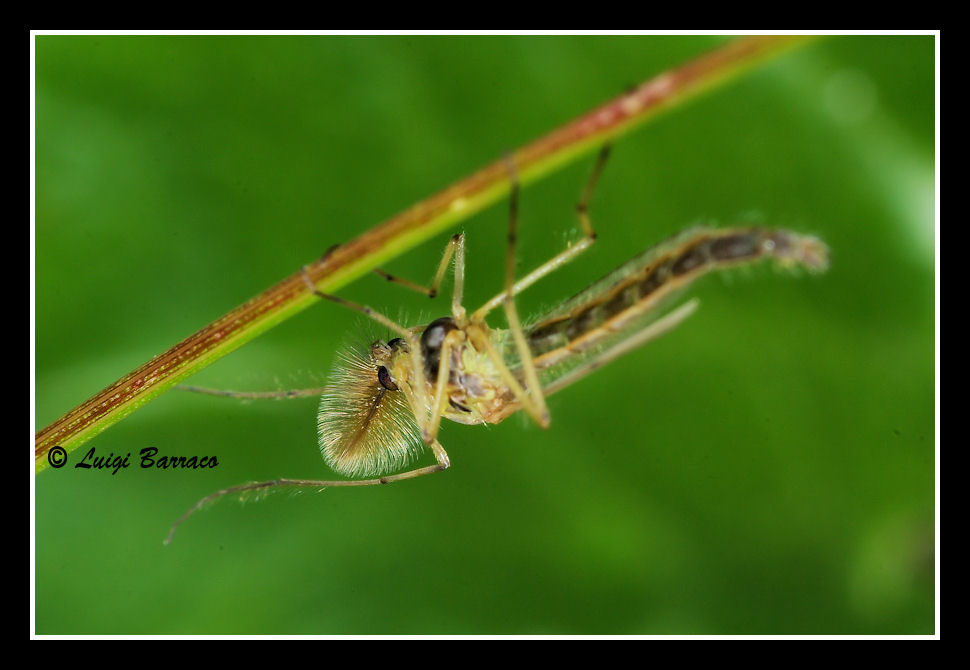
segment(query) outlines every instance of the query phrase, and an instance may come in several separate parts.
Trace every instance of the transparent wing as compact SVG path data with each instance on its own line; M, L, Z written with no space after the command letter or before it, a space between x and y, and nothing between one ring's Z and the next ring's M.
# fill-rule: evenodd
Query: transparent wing
M579 307L586 305L596 300L599 296L610 293L614 287L623 283L631 276L639 273L657 260L667 256L675 249L683 245L684 241L700 237L714 229L703 226L695 226L682 231L662 242L647 249L546 313L527 326L525 331L528 331L540 322L545 322L569 315Z
M674 312L668 312L669 306L683 294L684 290L678 290L659 301L649 310L632 316L614 330L604 328L599 330L599 336L588 345L560 358L539 370L540 381L547 395L566 386L562 381L570 378L573 382L587 373L574 377L576 371L592 366L590 370L598 368L619 355L607 353L616 350L626 352L646 343L680 323L681 319L669 327L663 327L655 331L653 327ZM624 343L639 342L634 346L627 348Z

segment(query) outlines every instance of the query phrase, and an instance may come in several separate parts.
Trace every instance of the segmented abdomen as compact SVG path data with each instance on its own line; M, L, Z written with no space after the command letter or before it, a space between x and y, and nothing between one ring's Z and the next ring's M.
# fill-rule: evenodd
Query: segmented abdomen
M529 326L526 335L538 368L547 367L596 345L600 340L625 328L632 321L647 314L661 300L707 272L771 257L784 266L800 265L812 270L823 270L827 264L827 247L816 238L778 229L752 228L734 228L726 229L694 228L641 254Z

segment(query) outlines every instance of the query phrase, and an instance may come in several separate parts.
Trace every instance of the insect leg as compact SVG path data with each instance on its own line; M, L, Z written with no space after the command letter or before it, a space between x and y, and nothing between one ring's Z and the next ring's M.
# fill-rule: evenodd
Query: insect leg
M517 295L547 275L571 261L592 246L597 237L588 213L588 205L611 151L611 146L608 144L603 146L598 156L597 161L583 191L582 197L576 207L578 217L584 236L582 240L570 246L517 281L512 288L513 295ZM473 320L481 320L490 312L504 302L506 294L504 290L487 302L472 315Z
M433 298L437 295L439 287L447 270L452 257L457 251L460 257L463 255L464 234L455 234L448 242L431 284L427 287L412 281L398 277L378 268L373 271L388 281L429 296Z
M549 427L549 414L533 360L515 305L513 288L515 265L515 254L518 220L518 206L519 184L514 164L510 159L509 166L511 184L509 218L509 225L504 299L503 304L510 330L521 362L524 379L528 394L522 398L525 408L538 424L543 427ZM495 360L494 348L490 348L489 356Z
M294 479L285 478L255 483L243 484L222 489L202 498L191 507L173 524L163 543L170 544L178 527L193 514L206 505L225 496L280 487L308 487L319 488L382 485L413 478L442 471L450 467L450 459L441 445L436 440L430 443L437 460L436 464L393 475L363 480L343 480L329 481Z
M456 319L463 320L465 312L461 304L464 274L464 234L455 234L448 242L430 287L426 287L389 274L379 269L374 271L389 281L434 297L435 297L453 256L455 256L455 284L452 301L452 311ZM321 395L327 389L321 388L296 389L280 391L263 391L249 392L225 390L186 385L176 386L179 390L217 396L244 399L279 399ZM346 300L320 293L313 286L312 291L319 296L362 312L400 334L403 329L399 326L395 327L385 321L383 316L375 312L368 307L361 306ZM308 281L304 270L304 282ZM337 247L332 247L325 256Z
M443 410L447 403L446 390L449 383L451 368L451 354L461 334L461 330L453 330L448 333L442 343L440 351L438 374L436 382L429 427L431 437L435 438L439 429Z
M216 396L243 399L285 399L320 395L328 389L324 387L300 389L294 389L278 391L236 391L216 389L187 385L177 385L175 389L185 391Z

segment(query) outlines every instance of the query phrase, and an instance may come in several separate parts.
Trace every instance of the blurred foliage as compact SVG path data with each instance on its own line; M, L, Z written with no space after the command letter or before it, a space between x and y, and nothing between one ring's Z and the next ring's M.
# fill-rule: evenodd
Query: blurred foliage
M831 245L833 265L827 275L795 278L763 268L710 278L697 287L701 310L676 331L552 398L553 427L544 432L518 417L488 428L445 425L441 437L454 466L446 473L387 487L271 495L259 503L222 502L190 519L168 548L161 543L170 523L204 493L246 480L328 476L316 447L314 399L246 403L170 391L77 450L68 466L36 477L36 631L40 633L486 633L752 633L930 633L934 632L934 46L933 37L837 37L795 51L647 126L618 143L590 208L600 239L592 251L522 297L523 314L560 301L640 250L695 222L764 223L818 234ZM709 37L40 37L36 38L36 426L41 427L111 382L310 260L479 167L635 84L718 44ZM248 391L321 385L340 345L384 333L335 306L320 304L193 377L192 383ZM532 268L578 234L573 210L592 160L566 169L522 193L520 267ZM495 207L467 221L469 307L485 301L501 287L506 209ZM133 455L150 445L169 455L217 455L219 468L203 471L124 470L116 474L72 467L85 451ZM416 324L449 308L371 277L343 292ZM447 234L386 268L416 281L430 279Z

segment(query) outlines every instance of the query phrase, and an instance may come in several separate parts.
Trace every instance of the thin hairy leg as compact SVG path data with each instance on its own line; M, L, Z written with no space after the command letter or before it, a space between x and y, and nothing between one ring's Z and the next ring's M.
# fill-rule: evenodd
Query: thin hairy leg
M163 543L170 544L178 527L197 511L206 505L225 496L280 487L311 487L320 489L332 487L348 487L382 485L443 471L450 466L450 461L446 452L438 442L434 441L431 445L437 460L435 465L419 468L402 473L364 480L338 480L332 481L293 479L282 478L263 482L243 484L222 489L202 498L191 507L173 524Z
M573 260L593 245L597 236L588 213L588 205L611 151L610 145L603 145L593 170L584 188L582 196L576 207L580 225L584 235L583 239L567 248L514 283L512 289L512 296L517 295L539 280ZM472 319L480 321L490 312L503 303L508 291L504 290L473 313Z
M447 271L451 259L457 252L463 265L463 256L464 238L463 234L455 234L447 243L442 257L430 286L424 286L418 283L398 277L378 268L373 271L388 281L433 298L437 295L441 283Z

